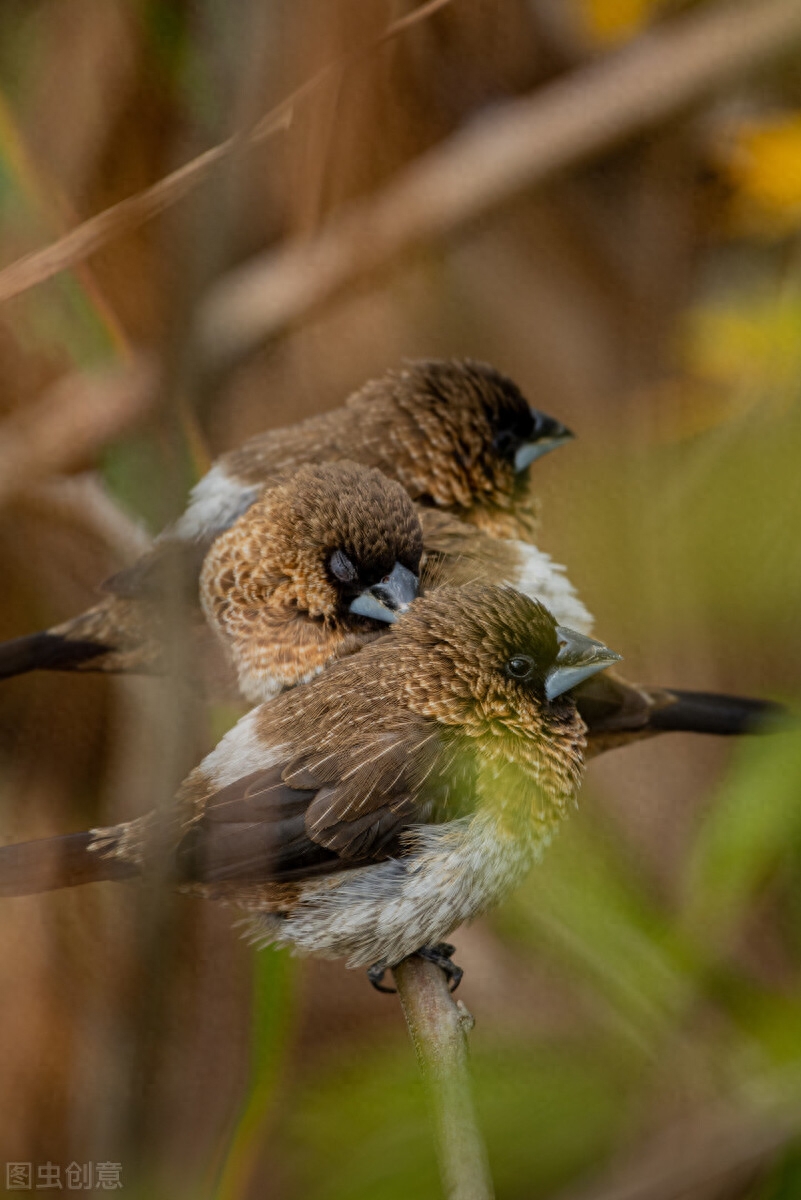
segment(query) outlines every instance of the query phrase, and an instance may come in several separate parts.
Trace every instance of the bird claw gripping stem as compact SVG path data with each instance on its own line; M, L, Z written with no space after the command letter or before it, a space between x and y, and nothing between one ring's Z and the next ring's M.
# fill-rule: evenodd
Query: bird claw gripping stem
M455 952L455 946L443 942L430 947L426 946L422 947L415 952L416 956L433 963L442 969L448 981L450 993L454 993L463 977L464 970L452 962L452 957ZM379 962L368 968L367 975L370 982L375 989L384 993L395 993L397 989L383 985L383 979L387 969L386 963Z

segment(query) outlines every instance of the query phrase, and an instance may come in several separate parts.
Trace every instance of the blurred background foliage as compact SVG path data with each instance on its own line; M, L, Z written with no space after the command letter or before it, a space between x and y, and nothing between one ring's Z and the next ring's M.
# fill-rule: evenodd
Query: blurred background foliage
M0 637L13 637L70 616L175 512L211 457L251 433L333 407L365 379L408 356L485 357L516 378L532 401L571 425L578 441L536 467L543 503L542 545L564 563L631 678L799 699L801 571L801 71L792 49L661 123L495 209L466 231L430 244L208 380L188 353L187 328L208 284L282 239L312 236L353 197L370 195L410 162L504 103L624 54L716 4L637 0L456 0L354 61L342 59L413 8L403 0L277 0L269 5L107 0L10 0L0 8L0 270L142 189L266 111L329 63L286 127L147 223L124 224L92 255L0 306ZM789 733L735 747L677 735L612 754L591 767L579 810L522 890L499 912L457 935L465 1001L478 1019L471 1041L476 1090L499 1197L680 1197L790 1200L801 1193L801 742ZM146 888L104 885L77 893L4 901L0 934L0 1161L121 1161L126 1196L333 1200L439 1194L429 1121L398 1005L339 964L301 963L241 943L228 912L180 897L156 924ZM239 715L236 704L199 705L163 681L38 675L0 688L0 812L7 841L116 820L148 809ZM83 403L85 372L128 365L144 349L164 366L162 385L149 400Z

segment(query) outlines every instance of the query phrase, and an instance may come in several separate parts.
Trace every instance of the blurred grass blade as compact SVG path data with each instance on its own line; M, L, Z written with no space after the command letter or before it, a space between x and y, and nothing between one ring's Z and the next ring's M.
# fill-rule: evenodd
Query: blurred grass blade
M519 893L513 896L498 918L509 933L526 941L534 953L556 960L601 1001L597 1011L613 1017L613 1024L642 1048L647 1048L686 1007L692 994L692 976L678 946L673 946L668 923L639 884L630 866L614 853L608 836L575 822L560 835Z
M212 168L235 152L256 146L272 135L286 130L292 123L295 106L334 71L358 61L365 54L447 5L452 0L429 0L424 5L393 22L376 38L323 68L272 109L249 132L237 134L210 148L144 190L122 200L83 222L53 243L27 255L0 271L0 304L65 270L76 267L111 241L134 230L186 196L207 177ZM2 113L0 109L0 135L2 135Z
M74 279L68 279L58 291L57 314L49 296L46 308L42 303L25 310L26 323L32 332L45 316L42 340L45 344L55 337L77 364L83 366L118 356L127 358L129 353L128 341L116 316L101 294L88 270L83 268ZM0 89L0 175L12 204L13 220L6 217L14 232L25 238L60 229L64 222L63 214L66 204L52 180L45 179L30 154L4 94Z
M215 1194L216 1200L239 1200L244 1197L258 1161L265 1129L272 1110L281 1068L288 1045L293 1015L295 962L286 951L269 948L254 954L253 997L251 1032L251 1069L248 1087L222 1166Z
M723 943L734 934L760 886L791 845L798 846L801 835L801 734L793 732L748 741L738 748L737 766L720 792L697 839L688 867L684 916L684 925L705 943Z

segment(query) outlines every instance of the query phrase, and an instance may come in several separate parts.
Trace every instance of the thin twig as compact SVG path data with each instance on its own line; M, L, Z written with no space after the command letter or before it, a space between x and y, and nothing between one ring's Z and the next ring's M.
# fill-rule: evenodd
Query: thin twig
M46 516L50 523L57 521L90 531L104 551L122 566L129 564L148 551L153 542L142 524L123 509L111 496L104 486L101 476L92 472L83 472L76 475L49 477L34 487L25 487L24 498L26 510Z
M234 362L335 296L356 279L390 263L402 253L456 230L514 195L672 115L726 81L787 50L801 38L801 4L796 0L760 0L705 8L675 23L663 25L637 43L525 98L511 102L459 132L406 168L384 189L367 200L354 202L310 241L293 243L262 255L233 272L213 289L200 315L199 342L215 363Z
M454 1002L443 972L434 964L412 955L394 968L393 973L405 1016L428 1090L434 1119L438 1154L446 1200L491 1200L494 1195L485 1149L474 1111L467 1060L466 1032L472 1021L464 1007Z
M251 129L236 134L204 152L144 190L113 205L83 222L56 241L17 260L0 272L0 304L63 271L77 266L112 240L139 227L187 195L206 178L213 168L236 152L244 152L257 146L273 135L289 128L293 121L297 106L334 72L351 67L379 46L446 6L452 0L430 0L395 22L361 46L323 67L266 114Z

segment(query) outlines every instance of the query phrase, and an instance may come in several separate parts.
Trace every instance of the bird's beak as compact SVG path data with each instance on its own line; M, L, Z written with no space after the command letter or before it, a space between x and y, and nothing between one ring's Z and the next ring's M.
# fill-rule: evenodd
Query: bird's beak
M385 580L366 589L355 598L350 605L350 612L368 618L388 623L394 623L397 619L398 615L406 610L417 595L419 582L417 575L397 562Z
M565 627L558 626L556 632L560 647L555 664L546 677L545 688L547 699L551 701L577 685L590 676L608 667L613 663L621 660L622 656L606 647L603 643Z
M569 429L556 419L532 410L535 420L535 425L537 432L536 440L524 443L516 450L514 461L514 468L517 474L527 469L533 462L574 438L574 434Z

